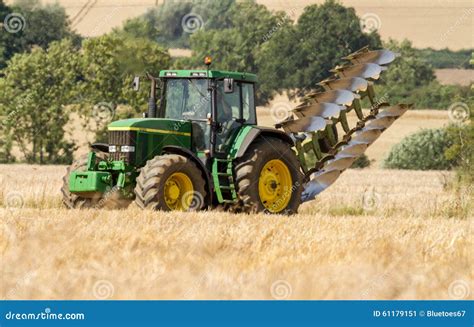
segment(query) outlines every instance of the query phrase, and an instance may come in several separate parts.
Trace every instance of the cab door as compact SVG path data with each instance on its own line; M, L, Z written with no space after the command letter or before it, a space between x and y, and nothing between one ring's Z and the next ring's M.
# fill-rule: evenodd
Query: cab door
M216 151L220 153L226 153L229 151L235 137L241 126L248 124L255 125L256 123L254 88L253 83L247 83L235 80L232 94L224 92L224 81L218 81L217 85L216 100L218 129L216 137Z

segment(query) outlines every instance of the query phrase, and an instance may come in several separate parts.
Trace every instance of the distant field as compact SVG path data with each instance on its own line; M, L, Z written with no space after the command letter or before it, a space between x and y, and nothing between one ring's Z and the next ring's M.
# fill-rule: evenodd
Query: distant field
M471 85L474 81L474 70L470 69L471 70L463 69L438 69L434 71L437 79L441 84L450 85L456 84L466 86Z
M474 47L472 39L473 22L472 17L474 11L471 0L442 0L438 1L422 0L342 0L343 5L355 7L357 13L361 18L365 15L379 26L379 32L384 40L391 38L398 40L409 38L418 48L431 47L437 49L448 47L453 50ZM162 4L163 0L136 0L132 1L116 0L43 0L42 3L51 3L58 2L65 7L68 14L71 18L73 27L80 33L86 36L96 36L109 32L112 28L120 26L126 19L139 16L158 3ZM258 3L266 5L269 9L286 11L295 17L299 16L305 6L315 3L322 3L323 0L312 1L308 0L296 0L289 2L281 0L257 0ZM13 0L7 0L11 4Z
M61 208L59 190L65 166L0 165L2 181L0 192L0 251L2 255L0 297L10 299L451 299L472 298L472 240L471 221L466 219L469 202L466 193L455 194L443 187L451 173L383 170L349 170L330 188L315 200L302 206L299 214L291 217L258 215L240 215L218 212L190 213L172 213L141 211L133 205L125 211L90 210L86 211L69 211Z

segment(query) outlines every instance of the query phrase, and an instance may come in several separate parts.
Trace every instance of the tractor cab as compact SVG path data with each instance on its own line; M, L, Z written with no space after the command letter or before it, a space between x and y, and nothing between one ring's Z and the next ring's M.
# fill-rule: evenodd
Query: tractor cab
M217 154L227 154L238 130L244 125L256 125L255 92L256 75L244 73L210 70L166 70L160 72L161 88L161 94L155 117L179 121L182 120L192 122L192 147L195 152L211 152ZM152 118L149 110L148 117Z

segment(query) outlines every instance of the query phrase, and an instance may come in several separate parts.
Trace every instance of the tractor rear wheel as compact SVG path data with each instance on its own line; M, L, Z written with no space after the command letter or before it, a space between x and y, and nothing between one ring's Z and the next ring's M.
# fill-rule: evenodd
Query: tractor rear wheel
M300 165L295 154L289 145L281 140L274 138L268 138L262 137L253 143L236 166L235 171L238 194L244 206L244 211L249 212L264 212L274 214L292 214L296 213L301 202L301 194L303 189L302 180L302 175L300 171Z
M70 209L83 209L90 208L98 206L101 196L98 196L94 198L85 198L70 192L69 189L69 176L72 171L87 171L87 165L88 155L84 155L79 158L72 163L67 169L66 173L63 177L63 185L61 189L62 194L63 198L62 201L65 206ZM96 160L100 161L105 159L101 155L103 154L96 154Z
M135 188L136 204L143 209L161 210L168 211L174 210L183 211L195 211L203 209L206 205L205 201L206 197L205 182L200 169L191 161L184 156L173 154L168 154L155 157L147 162L139 174Z

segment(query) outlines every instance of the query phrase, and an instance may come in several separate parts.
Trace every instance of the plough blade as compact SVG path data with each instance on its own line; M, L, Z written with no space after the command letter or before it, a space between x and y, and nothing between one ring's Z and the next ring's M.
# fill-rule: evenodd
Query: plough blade
M367 148L367 144L365 143L360 143L351 141L349 144L342 146L337 154L341 154L343 156L353 156L357 157L364 153Z
M366 91L368 86L368 82L364 79L359 77L351 77L353 78L348 78L328 80L323 81L318 84L328 89L334 90L338 89L342 89L354 92Z
M339 105L332 103L316 103L297 107L292 111L299 117L318 116L325 118L337 117L342 110L346 109L346 106Z
M361 143L371 144L381 135L382 131L379 129L365 129L365 128L360 131L356 132L350 139Z
M377 113L377 118L388 117L398 117L404 114L409 108L409 106L402 104L384 108L384 110L378 114Z
M375 80L379 79L381 72L387 68L376 64L368 63L359 64L340 67L335 69L335 71L341 78L360 77L367 79L371 79Z
M336 104L350 106L354 100L359 97L359 96L350 91L344 90L332 90L327 92L313 93L306 97L319 103L334 103Z
M376 118L370 121L366 126L367 129L373 129L384 130L390 126L391 126L394 121L395 121L396 117L384 117L380 118Z
M335 170L342 171L350 167L357 158L357 156L343 156L336 158L329 161L324 165L323 169L324 171L328 171Z
M287 121L281 123L281 127L288 133L312 132L324 129L327 125L328 121L321 117L305 117L300 119Z
M305 189L302 194L302 202L308 201L314 199L316 195L317 195L323 191L336 181L340 174L340 171L336 170L331 170L333 171L324 172L315 175L313 179L306 185Z
M352 61L354 63L373 63L379 65L386 65L394 61L398 55L392 51L383 49L385 50L379 50L363 52L355 53L350 55L342 58Z

